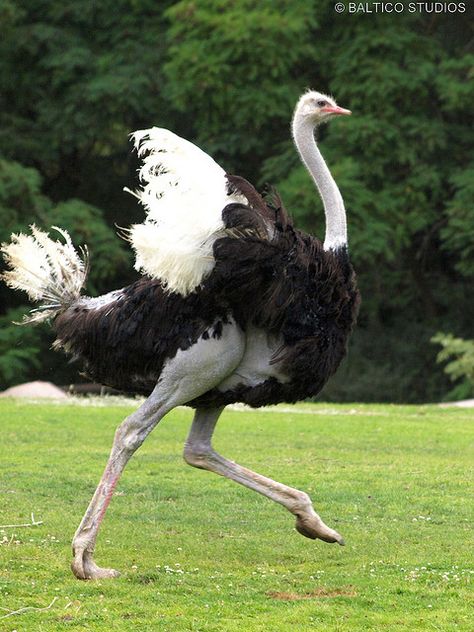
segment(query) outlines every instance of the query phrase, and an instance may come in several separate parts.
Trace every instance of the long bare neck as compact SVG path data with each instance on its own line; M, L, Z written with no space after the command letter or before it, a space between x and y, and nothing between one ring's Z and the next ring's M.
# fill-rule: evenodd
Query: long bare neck
M334 249L345 246L347 242L346 214L343 200L337 185L328 168L315 140L314 133L314 126L308 119L301 116L296 111L292 125L293 138L302 160L308 170L316 185L323 202L326 220L326 230L324 244L324 250Z

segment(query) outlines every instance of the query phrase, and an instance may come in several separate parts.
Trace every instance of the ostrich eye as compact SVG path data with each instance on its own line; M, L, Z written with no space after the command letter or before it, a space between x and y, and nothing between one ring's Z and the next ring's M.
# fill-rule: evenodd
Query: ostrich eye
M324 100L319 100L316 102L319 107L323 107L329 104L328 103L328 102Z

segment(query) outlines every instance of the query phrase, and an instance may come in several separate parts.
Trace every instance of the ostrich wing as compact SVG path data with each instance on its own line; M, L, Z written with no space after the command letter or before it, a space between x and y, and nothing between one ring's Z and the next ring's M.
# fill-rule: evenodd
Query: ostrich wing
M223 229L222 211L227 204L244 200L241 195L229 191L223 169L208 155L192 143L165 129L153 128L136 132L133 137L138 154L144 160L138 174L142 185L134 194L145 208L146 218L143 223L132 226L129 232L129 240L136 254L136 269L148 276L160 280L166 288L185 296L198 287L213 269L215 263L212 250L214 241Z

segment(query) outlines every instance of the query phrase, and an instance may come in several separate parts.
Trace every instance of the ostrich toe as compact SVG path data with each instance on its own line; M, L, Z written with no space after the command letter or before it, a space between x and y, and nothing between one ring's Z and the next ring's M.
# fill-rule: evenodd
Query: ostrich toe
M327 526L324 522L317 517L312 515L308 516L298 515L296 521L295 529L302 535L311 539L318 539L330 543L337 543L343 547L345 544L344 540L340 534L336 531Z
M94 580L115 578L121 575L120 573L114 569L104 568L99 567L94 561L90 552L86 550L80 550L75 552L75 556L71 566L73 573L78 579L87 580Z

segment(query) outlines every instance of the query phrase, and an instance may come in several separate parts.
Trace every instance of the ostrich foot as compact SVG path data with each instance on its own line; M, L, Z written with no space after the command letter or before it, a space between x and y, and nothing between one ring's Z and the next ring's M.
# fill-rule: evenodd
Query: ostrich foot
M92 557L92 553L84 549L79 549L73 553L75 553L74 559L71 565L72 572L78 579L87 580L92 579L96 580L114 578L120 576L119 572L113 569L103 568L97 566Z
M341 535L336 531L327 526L316 514L312 515L304 515L298 514L295 527L298 532L311 539L319 539L329 543L337 543L343 547L345 543Z

